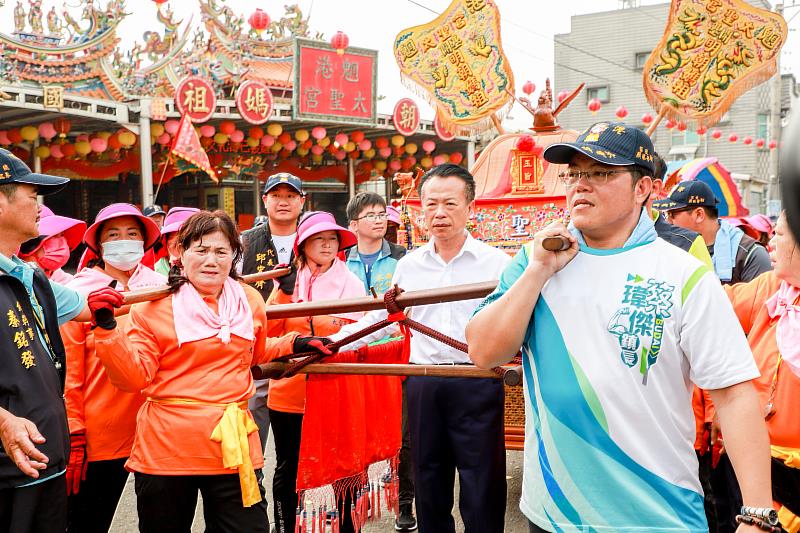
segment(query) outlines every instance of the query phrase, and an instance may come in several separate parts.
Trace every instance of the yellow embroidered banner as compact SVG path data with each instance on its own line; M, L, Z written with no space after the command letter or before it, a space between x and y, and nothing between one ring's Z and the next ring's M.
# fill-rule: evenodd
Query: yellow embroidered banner
M465 126L483 122L489 125L491 116L508 108L513 104L510 93L514 89L513 73L502 49L500 33L500 15L496 4L490 0L454 0L444 12L432 22L400 31L395 40L394 53L404 81L412 81L436 108L445 122Z
M668 105L667 116L677 120L695 120L699 125L710 126L719 121L738 96L776 74L776 60L787 37L787 24L781 16L766 10L753 7L741 0L673 0L665 33L645 64L643 75L645 94L650 104L659 112Z

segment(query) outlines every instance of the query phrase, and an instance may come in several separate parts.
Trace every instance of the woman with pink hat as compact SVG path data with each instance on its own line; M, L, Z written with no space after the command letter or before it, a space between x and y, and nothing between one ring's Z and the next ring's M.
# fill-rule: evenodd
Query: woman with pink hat
M767 248L774 233L774 228L772 223L768 217L762 214L756 214L743 219L760 234L756 239Z
M400 212L396 207L389 205L386 206L387 218L387 231L384 238L390 242L396 244L398 243L398 230L402 225L401 216Z
M284 276L267 301L267 305L320 300L331 300L364 296L363 284L338 256L339 252L358 243L353 233L337 224L333 216L326 212L309 212L299 222L294 248L296 275ZM276 451L276 468L273 480L273 513L277 531L295 531L295 521L298 498L296 483L299 459L302 422L305 409L306 378L303 374L270 382L268 404ZM356 312L321 316L268 320L269 333L272 337L295 331L303 335L328 336L338 331L343 325L358 320L364 313ZM345 500L346 513L342 513L342 533L353 531L349 512L350 504Z
M71 253L81 242L82 236L86 229L86 223L80 220L56 215L47 206L42 206L40 211L39 236L24 243L20 248L19 257L24 260L38 264L50 279L58 283L65 284L74 277L60 269L68 262Z
M177 238L178 232L185 221L194 214L201 210L189 207L174 207L169 210L164 219L161 229L161 238L163 247L166 252L166 256L159 259L154 266L154 270L158 273L168 277L171 267L175 265L179 258L179 250L177 246Z
M123 392L112 385L95 351L94 329L87 323L70 322L61 327L67 361L67 373L64 393L71 439L71 451L67 469L67 485L69 497L69 532L108 531L128 475L123 465L130 454L136 426L136 414L144 399L139 393ZM66 286L85 294L100 288L112 286L120 290L130 290L163 285L167 282L166 278L140 263L144 254L160 237L159 227L133 205L120 203L110 205L101 210L83 236L83 240L94 257ZM128 321L127 315L118 317L124 328Z

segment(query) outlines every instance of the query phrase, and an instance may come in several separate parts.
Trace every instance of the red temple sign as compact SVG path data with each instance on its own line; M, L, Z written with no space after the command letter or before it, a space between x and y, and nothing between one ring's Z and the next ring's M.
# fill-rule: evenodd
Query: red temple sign
M293 94L293 119L323 120L329 122L364 124L375 124L377 116L376 108L377 94L377 51L348 47L346 53L340 55L327 43L296 38L295 53L295 80Z
M248 80L241 84L236 94L236 103L238 111L244 120L255 125L259 125L268 121L271 116L273 108L273 100L271 92L269 88L263 81L257 80Z
M455 128L453 127L449 128L442 123L439 113L437 112L434 122L434 130L437 135L441 140L446 141L452 141L455 137Z
M409 98L401 98L395 105L392 116L395 129L401 134L405 136L413 135L418 129L420 122L419 108L415 102Z
M189 76L181 81L176 88L175 101L177 107L181 115L188 115L192 122L197 123L205 122L210 119L214 112L216 107L216 97L214 89L210 82L198 76Z

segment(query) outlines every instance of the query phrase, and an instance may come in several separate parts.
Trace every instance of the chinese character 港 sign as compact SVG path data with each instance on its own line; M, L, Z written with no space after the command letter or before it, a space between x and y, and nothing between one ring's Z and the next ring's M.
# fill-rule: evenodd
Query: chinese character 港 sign
M331 122L362 124L374 124L376 120L377 80L377 51L349 47L346 53L340 55L329 45L323 42L300 39L296 39L295 52L295 76L293 94L293 118Z

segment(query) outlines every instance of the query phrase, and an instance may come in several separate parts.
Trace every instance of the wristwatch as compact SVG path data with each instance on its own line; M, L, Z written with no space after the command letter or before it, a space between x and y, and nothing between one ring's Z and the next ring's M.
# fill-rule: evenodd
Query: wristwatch
M778 514L776 510L772 508L761 508L742 506L741 508L740 515L747 516L761 520L773 526L777 526L779 523Z

